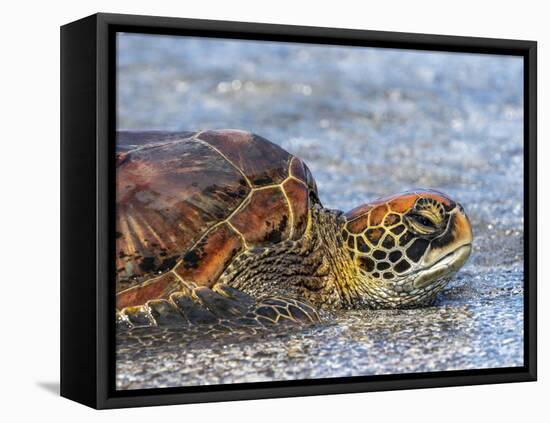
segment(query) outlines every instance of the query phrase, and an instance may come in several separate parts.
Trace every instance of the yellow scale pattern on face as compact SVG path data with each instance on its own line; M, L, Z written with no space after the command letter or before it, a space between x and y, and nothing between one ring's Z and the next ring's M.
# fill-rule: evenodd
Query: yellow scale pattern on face
M362 233L352 233L348 227L351 222L347 223L344 232L344 239L347 247L359 268L374 279L382 279L391 280L410 269L412 265L406 255L407 247L414 241L414 237L404 222L404 214L391 209L390 204L381 204L368 211L368 223ZM354 219L365 219L365 214Z

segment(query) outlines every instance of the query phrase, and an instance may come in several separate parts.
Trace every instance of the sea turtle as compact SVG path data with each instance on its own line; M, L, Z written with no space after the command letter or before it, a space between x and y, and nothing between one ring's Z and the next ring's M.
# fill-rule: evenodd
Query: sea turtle
M247 324L311 322L319 321L319 311L362 307L377 308L408 308L429 304L470 255L472 240L471 226L462 206L441 192L430 190L415 190L369 202L345 213L323 207L311 172L303 161L258 135L238 130L211 130L198 132L119 132L117 136L116 177L116 291L117 321L120 327L189 323L210 323L222 318Z

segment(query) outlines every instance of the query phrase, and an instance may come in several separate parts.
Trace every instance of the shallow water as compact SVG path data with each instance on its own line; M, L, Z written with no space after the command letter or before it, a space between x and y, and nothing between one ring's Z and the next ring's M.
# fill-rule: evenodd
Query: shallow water
M522 60L511 57L314 46L126 35L119 38L119 129L193 130L211 128L243 128L260 134L305 160L317 180L321 199L326 207L347 210L376 197L418 187L431 187L445 191L462 203L470 217L475 235L473 255L432 307L405 311L358 311L342 313L331 323L306 328L240 333L215 338L191 333L187 330L148 330L144 333L119 335L117 346L117 388L122 389L295 379L462 369L519 366L523 364L523 146Z

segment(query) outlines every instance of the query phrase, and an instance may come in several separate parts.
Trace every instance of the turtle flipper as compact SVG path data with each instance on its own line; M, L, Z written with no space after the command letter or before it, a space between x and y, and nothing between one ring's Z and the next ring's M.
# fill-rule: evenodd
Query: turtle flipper
M117 328L121 330L125 330L140 327L161 326L172 327L191 325L211 325L219 323L219 318L195 298L187 292L177 292L170 295L169 300L161 299L157 299L148 301L143 305L126 307L117 312L116 320Z
M296 324L300 325L320 322L321 319L316 309L307 303L290 298L284 297L272 297L264 300L257 305L253 312L257 321L263 325L284 324Z
M188 322L178 309L173 302L163 299L158 299L146 302L150 313L153 318L158 326L177 326L182 325Z
M247 313L254 302L252 298L247 296L243 299L234 298L233 296L220 293L213 289L209 289L205 287L200 287L193 290L192 295L205 307L221 319L231 319L237 317L241 317Z
M192 324L218 324L219 318L206 307L195 299L192 295L189 295L183 292L178 292L170 295L170 301L174 304L176 308L185 318L187 323Z
M156 299L147 301L144 305L126 307L117 312L117 328L124 330L136 327L163 326L207 325L228 324L232 326L271 326L277 324L290 324L299 325L315 323L321 320L315 308L305 302L285 297L270 297L258 302L252 297L241 291L223 284L217 284L212 289L205 287L192 287L188 290L172 293L168 299Z
M277 324L308 324L320 322L321 318L315 308L306 302L287 297L270 297L258 302L252 297L241 291L224 284L216 284L213 289L199 288L194 290L195 295L201 298L201 302L211 311L223 319L237 318L235 323L252 324L251 319L263 326Z
M120 313L119 327L124 323L128 324L131 328L134 327L153 326L157 324L154 319L150 313L148 308L145 304L140 306L130 306L123 309Z

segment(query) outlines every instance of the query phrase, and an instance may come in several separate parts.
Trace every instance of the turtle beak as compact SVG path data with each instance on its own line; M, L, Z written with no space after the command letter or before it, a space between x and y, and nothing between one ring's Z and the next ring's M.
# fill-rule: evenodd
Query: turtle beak
M432 243L432 247L425 258L422 264L423 270L419 272L414 278L413 285L414 289L428 289L437 281L443 280L456 272L464 265L471 254L473 235L469 220L461 206L457 206L451 213L448 227L444 234L439 239L435 239Z
M447 229L439 239L435 239L432 243L432 247L424 260L425 266L430 267L443 260L454 270L458 270L467 260L471 252L471 246L473 239L473 234L470 222L462 207L459 205L451 212Z

